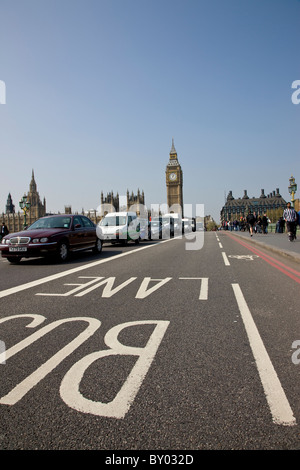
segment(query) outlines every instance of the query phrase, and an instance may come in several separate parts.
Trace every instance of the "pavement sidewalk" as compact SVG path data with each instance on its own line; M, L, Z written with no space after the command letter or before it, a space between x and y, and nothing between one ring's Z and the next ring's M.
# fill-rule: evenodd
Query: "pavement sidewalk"
M265 234L259 233L255 234L251 237L248 231L244 232L238 231L228 231L227 233L238 237L246 240L250 243L257 246L291 258L296 262L300 263L300 235L298 231L297 235L297 239L292 242L290 242L286 233L271 233Z

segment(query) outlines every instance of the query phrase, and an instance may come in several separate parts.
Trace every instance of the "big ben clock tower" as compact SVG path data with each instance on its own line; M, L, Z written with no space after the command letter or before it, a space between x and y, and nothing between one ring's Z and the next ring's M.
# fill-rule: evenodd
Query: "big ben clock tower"
M167 203L169 207L174 206L172 208L173 212L179 212L183 215L183 174L179 163L177 158L177 154L176 150L174 146L174 139L172 139L172 147L170 151L169 157L169 161L166 168L166 175L167 197ZM178 206L178 208L175 207Z

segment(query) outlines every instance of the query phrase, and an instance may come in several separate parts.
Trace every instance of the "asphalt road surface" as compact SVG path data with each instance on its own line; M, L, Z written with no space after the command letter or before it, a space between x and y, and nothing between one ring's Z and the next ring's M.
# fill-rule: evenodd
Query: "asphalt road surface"
M101 255L86 253L74 256L65 265L38 259L24 260L18 265L10 265L5 259L0 261L0 449L53 450L161 450L300 449L300 400L299 396L300 374L300 266L292 261L253 247L224 232L205 232L202 248L202 231L194 241L183 238L120 246L105 245Z

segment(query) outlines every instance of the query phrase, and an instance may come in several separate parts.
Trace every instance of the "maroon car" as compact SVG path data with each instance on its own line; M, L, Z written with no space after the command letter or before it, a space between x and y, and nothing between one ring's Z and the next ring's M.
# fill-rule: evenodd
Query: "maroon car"
M13 263L17 263L23 258L53 256L61 261L65 261L68 257L70 252L92 249L96 253L102 252L102 241L97 237L96 230L96 226L88 217L81 215L52 215L40 218L36 221L25 230L17 233L11 233L2 238L0 249L3 257Z

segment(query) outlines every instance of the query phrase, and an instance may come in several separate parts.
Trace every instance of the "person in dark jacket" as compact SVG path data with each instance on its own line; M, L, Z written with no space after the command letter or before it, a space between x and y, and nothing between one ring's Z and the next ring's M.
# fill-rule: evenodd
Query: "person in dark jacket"
M256 218L252 212L250 210L249 212L246 219L249 226L250 235L252 238L253 232L253 228L256 222Z
M4 222L3 221L1 228L1 239L6 235L9 233L8 229Z
M266 213L265 213L262 218L262 233L265 234L267 233L268 222L268 218Z

